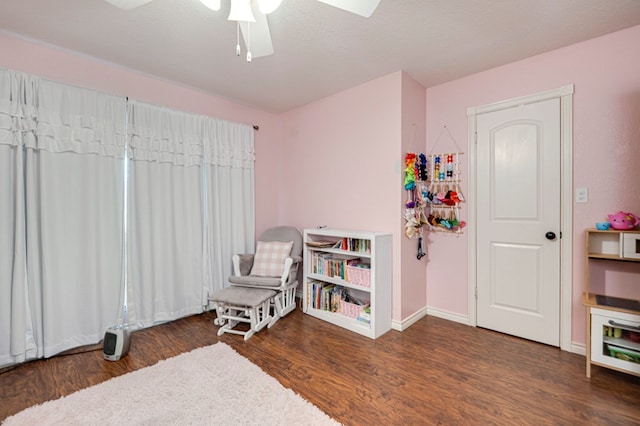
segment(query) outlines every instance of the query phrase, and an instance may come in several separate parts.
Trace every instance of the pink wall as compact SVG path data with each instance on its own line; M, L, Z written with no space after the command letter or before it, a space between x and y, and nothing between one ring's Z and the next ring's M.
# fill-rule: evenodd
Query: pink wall
M322 225L334 228L386 232L394 234L393 289L394 298L393 319L400 319L399 287L401 282L400 253L397 235L400 231L401 222L398 214L401 148L401 90L402 72L396 72L288 112L284 114L284 160L281 185L286 196L282 199L284 207L281 219L302 229Z
M393 233L393 320L399 321L424 309L426 302L426 259L416 260L417 241L403 237L405 193L402 188L404 156L407 151L423 152L425 145L426 92L422 86L405 73L396 72L307 105L284 114L285 165L281 184L290 196L284 198L285 209L281 218L286 222L304 228L326 225L333 228L379 231Z
M284 161L282 172L284 192L289 195L281 219L302 228L324 225L335 228L394 232L397 221L396 212L398 165L398 155L400 143L400 73L395 73L369 82L288 112L283 115Z
M255 135L256 165L256 230L258 234L277 220L279 214L278 203L272 203L278 197L279 187L272 183L278 180L281 158L279 154L282 139L280 121L278 116L231 102L179 84L163 80L99 60L43 44L26 41L5 33L0 33L0 67L24 72L56 81L97 90L171 108L237 122L260 125L260 129Z
M467 153L467 108L553 89L571 83L575 84L573 128L574 186L589 188L589 203L573 205L573 323L572 342L585 343L585 311L580 300L584 285L584 230L598 221L605 220L607 213L622 210L640 213L640 188L637 184L640 179L640 102L640 25L631 28L427 89L427 146L432 147L439 139L438 148L448 139L442 133L443 126L447 126L457 143ZM427 299L429 307L467 316L467 235L457 238L434 235L430 243L430 261L427 276ZM629 272L627 267L621 272L608 274L608 278L626 280L608 286L619 295L640 298L640 288L637 276ZM466 180L462 190L467 191L468 184Z

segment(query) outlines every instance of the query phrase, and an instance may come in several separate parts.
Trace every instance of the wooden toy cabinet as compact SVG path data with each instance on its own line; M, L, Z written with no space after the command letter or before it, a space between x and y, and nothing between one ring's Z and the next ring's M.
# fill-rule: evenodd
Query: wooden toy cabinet
M391 329L392 291L392 234L328 229L321 229L305 229L304 234L304 251L303 312L360 334L374 339Z
M635 262L638 266L637 270L640 274L640 231L628 231L587 229L586 234L586 256L585 291L583 297L583 302L587 309L586 377L591 377L591 365L596 365L640 376L640 301L591 293L591 262Z

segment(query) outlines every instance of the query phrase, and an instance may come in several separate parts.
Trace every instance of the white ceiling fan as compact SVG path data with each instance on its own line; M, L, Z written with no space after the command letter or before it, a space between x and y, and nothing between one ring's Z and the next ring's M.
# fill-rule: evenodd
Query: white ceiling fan
M272 55L274 51L266 15L277 9L282 0L231 0L231 9L228 20L237 21L238 31L236 53L239 57L241 51L239 33L241 33L247 50L247 62L251 62L252 58ZM317 0L321 2L367 18L371 16L381 0ZM153 0L105 0L113 5L124 10L130 10L148 3ZM207 7L216 11L220 9L221 0L199 0Z

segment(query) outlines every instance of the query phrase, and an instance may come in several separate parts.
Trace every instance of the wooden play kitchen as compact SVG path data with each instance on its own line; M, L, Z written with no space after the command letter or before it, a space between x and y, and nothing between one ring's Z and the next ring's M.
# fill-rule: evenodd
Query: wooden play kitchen
M596 365L640 376L640 301L590 292L594 285L602 284L600 288L605 288L604 283L592 282L592 267L595 262L615 262L608 265L600 265L607 267L626 262L636 263L636 269L640 274L640 230L611 230L589 229L586 232L586 258L585 291L583 297L583 302L587 309L587 324L586 375L591 378L591 365Z

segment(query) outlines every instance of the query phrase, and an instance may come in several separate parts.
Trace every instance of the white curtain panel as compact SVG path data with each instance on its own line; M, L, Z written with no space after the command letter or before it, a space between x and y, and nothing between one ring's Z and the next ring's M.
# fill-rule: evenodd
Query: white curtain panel
M7 70L0 70L0 194L6 207L0 210L0 232L7 237L0 239L0 365L9 364L33 358L50 356L70 348L99 342L106 327L114 323L118 312L121 284L123 156L125 99L54 83Z
M25 146L35 138L35 113L37 80L13 71L0 69L0 206L0 316L0 366L21 362L38 356L33 334L33 321L30 314L28 280L26 271L27 263L26 255L24 154Z
M197 116L137 102L130 102L129 126L130 139L128 249L129 257L128 279L130 291L129 310L130 324L135 327L145 327L203 311L202 299L204 248L201 163L202 153L201 119Z
M116 324L119 308L122 304L122 280L124 157L126 99L97 92L41 80L39 91L38 119L36 145L27 147L27 227L29 238L27 255L29 276L37 278L42 308L38 346L42 345L46 357L74 347L98 342L108 326Z
M204 119L203 128L204 134L205 194L207 243L210 263L205 265L205 273L207 285L206 291L210 293L225 287L229 276L232 272L232 255L242 253L254 253L255 246L254 165L255 161L254 140L254 132L252 126L212 119Z

